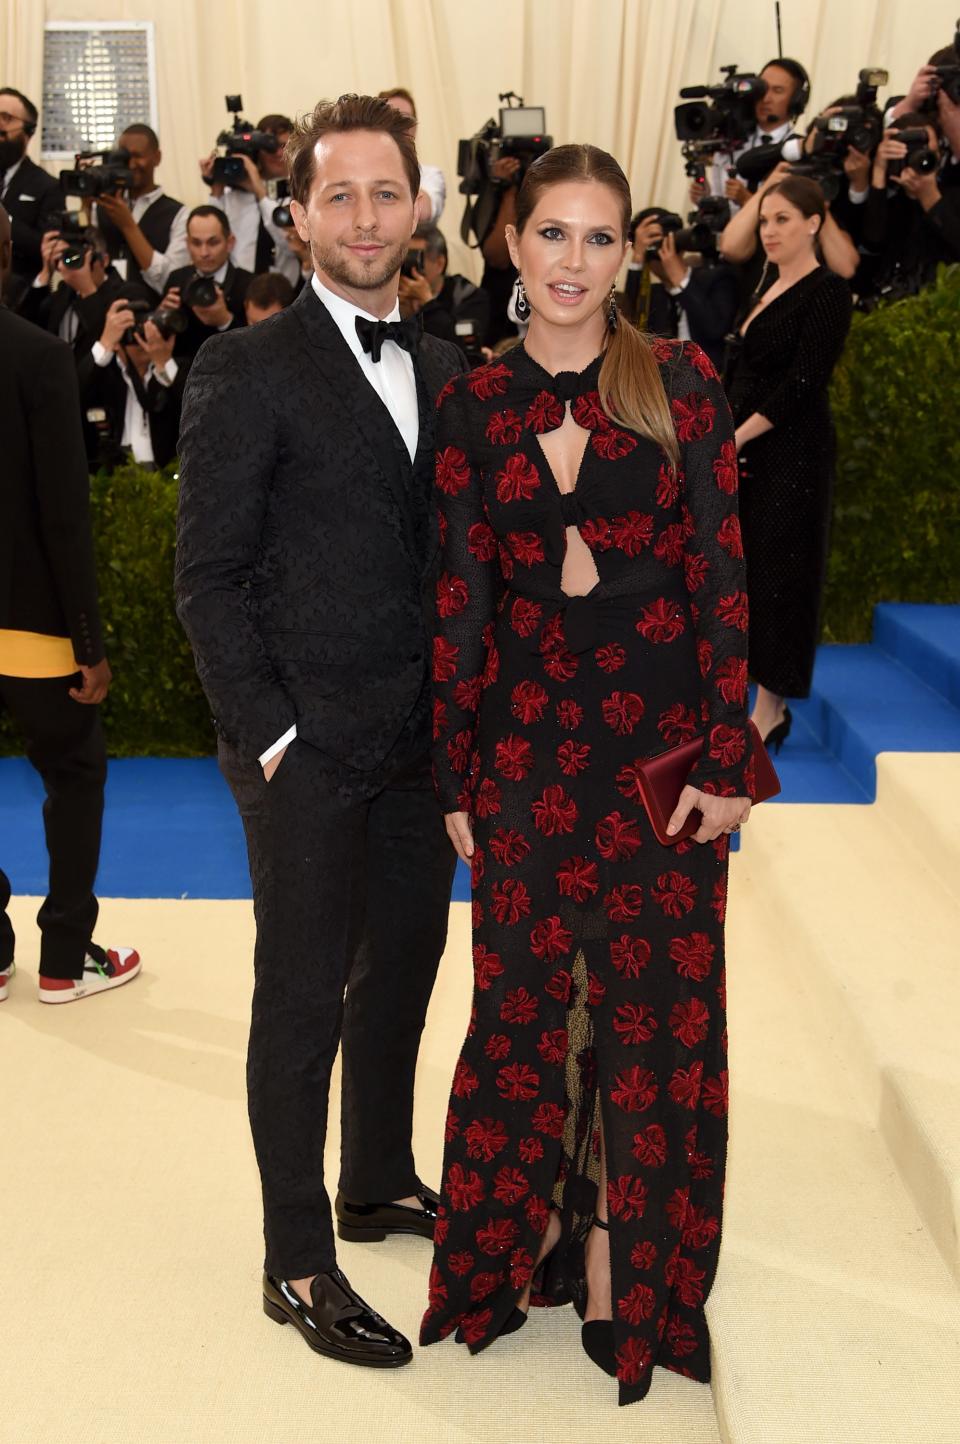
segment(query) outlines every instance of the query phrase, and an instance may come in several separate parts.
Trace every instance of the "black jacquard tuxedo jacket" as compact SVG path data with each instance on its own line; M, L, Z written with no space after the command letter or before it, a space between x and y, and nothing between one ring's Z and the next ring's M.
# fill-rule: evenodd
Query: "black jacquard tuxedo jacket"
M295 722L299 736L341 763L369 772L384 759L413 710L427 681L438 541L432 496L435 398L448 379L466 365L458 348L425 334L416 361L420 424L417 457L412 465L400 433L311 285L305 286L294 304L268 321L213 337L201 348L186 385L180 443L181 475L175 599L218 730L248 761L256 759Z

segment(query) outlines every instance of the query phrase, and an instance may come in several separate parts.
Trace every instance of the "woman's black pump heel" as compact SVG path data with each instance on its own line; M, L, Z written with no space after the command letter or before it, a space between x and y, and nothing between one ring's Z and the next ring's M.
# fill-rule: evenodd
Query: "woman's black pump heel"
M594 1320L583 1324L581 1331L582 1347L592 1362L609 1375L615 1378L616 1370L613 1324L612 1320ZM593 1225L609 1232L609 1223L596 1217Z
M769 732L764 740L767 750L778 754L782 746L789 736L792 724L792 715L790 709L786 706L783 720Z

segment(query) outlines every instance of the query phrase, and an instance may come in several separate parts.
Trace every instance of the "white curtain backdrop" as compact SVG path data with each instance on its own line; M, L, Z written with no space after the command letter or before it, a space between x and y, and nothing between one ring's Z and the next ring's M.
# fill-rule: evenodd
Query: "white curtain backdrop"
M655 203L684 208L686 182L671 119L679 86L717 80L720 63L756 70L776 52L773 0L479 0L364 0L364 4L309 0L6 0L0 26L0 84L11 84L41 102L43 23L48 20L153 20L156 34L159 122L164 159L160 177L166 191L191 204L204 198L196 164L227 120L223 96L241 90L249 119L270 111L303 112L319 98L404 84L414 93L420 114L419 149L422 160L444 167L449 196L441 225L450 243L452 267L477 277L477 259L458 243L463 200L456 192L456 145L496 112L499 92L513 89L530 104L543 104L554 142L590 141L613 152L630 179L635 207ZM952 39L958 0L782 0L784 53L800 59L812 76L809 116L852 87L864 64L890 70L889 93L903 93L928 54ZM39 159L38 138L30 150Z

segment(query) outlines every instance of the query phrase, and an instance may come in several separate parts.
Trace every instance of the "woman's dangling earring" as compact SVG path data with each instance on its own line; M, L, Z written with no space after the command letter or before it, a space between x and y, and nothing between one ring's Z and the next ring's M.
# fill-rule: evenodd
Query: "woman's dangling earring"
M514 306L515 313L518 321L525 323L529 320L531 309L526 293L522 277L518 275L515 291Z
M619 322L619 316L616 299L616 294L615 287L612 287L610 292L607 324L608 330L611 335L615 334L618 328Z

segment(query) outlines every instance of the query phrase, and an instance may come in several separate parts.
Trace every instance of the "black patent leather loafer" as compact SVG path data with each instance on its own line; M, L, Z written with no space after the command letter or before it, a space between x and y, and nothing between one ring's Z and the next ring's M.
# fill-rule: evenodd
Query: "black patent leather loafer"
M263 1277L263 1308L266 1315L279 1324L293 1323L312 1349L322 1355L356 1365L385 1368L402 1366L412 1361L412 1349L408 1340L390 1325L355 1292L340 1269L316 1276L311 1285L312 1305L305 1304L290 1284L265 1273Z
M354 1242L378 1242L393 1234L418 1235L432 1240L437 1219L439 1195L422 1185L417 1189L418 1207L393 1203L359 1203L348 1201L338 1192L335 1202L338 1235L342 1240Z

